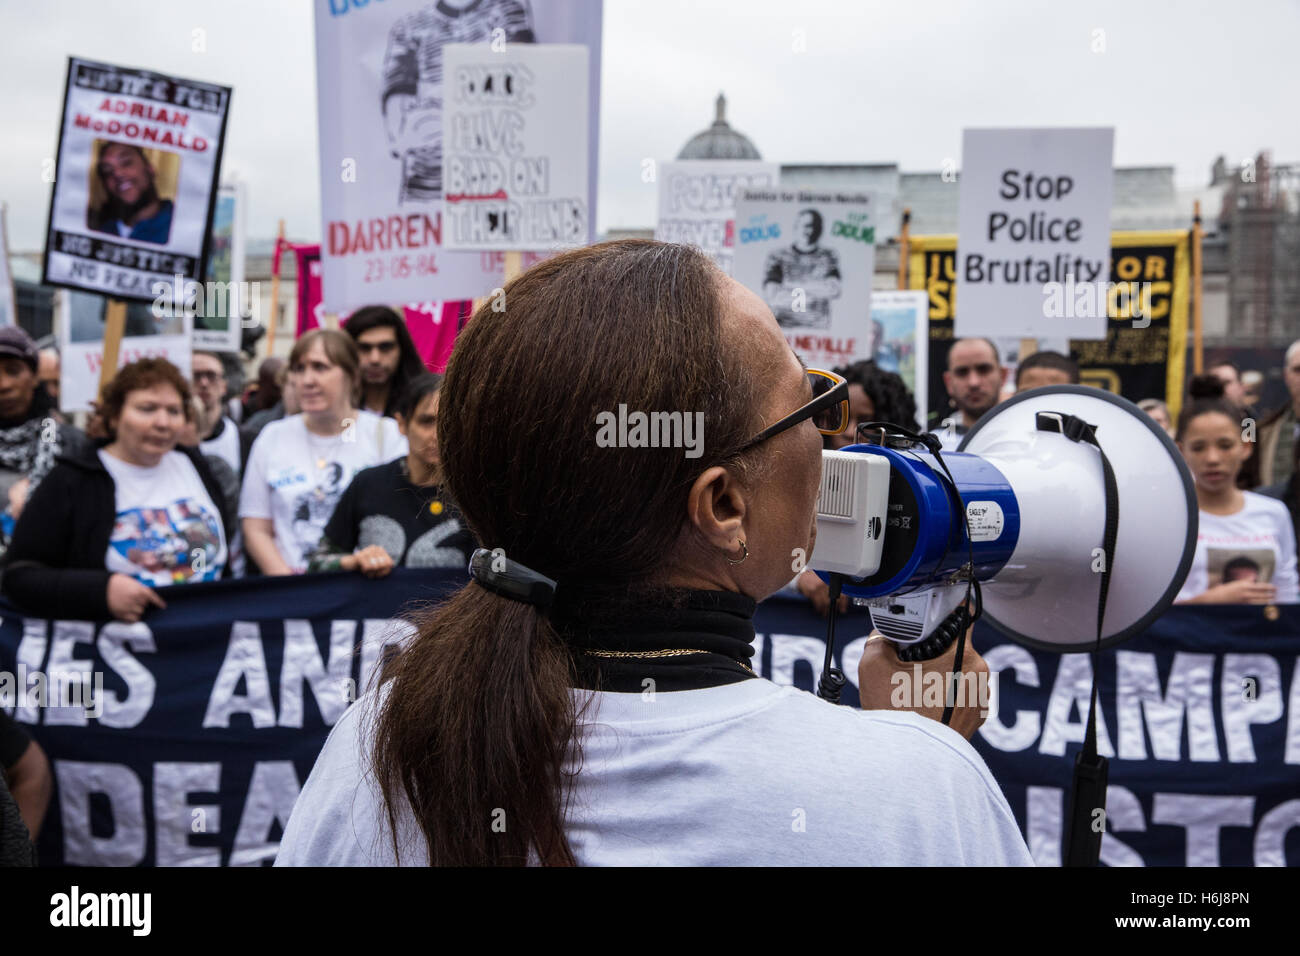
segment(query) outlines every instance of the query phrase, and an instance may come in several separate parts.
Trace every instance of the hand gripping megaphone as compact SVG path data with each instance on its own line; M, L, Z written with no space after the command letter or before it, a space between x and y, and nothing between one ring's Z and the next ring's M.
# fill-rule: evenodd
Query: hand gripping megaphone
M1197 539L1198 505L1189 471L1168 435L1129 401L1097 389L1068 385L1033 389L998 405L978 422L955 453L940 454L937 440L885 425L858 427L863 443L824 453L812 567L832 584L826 667L818 692L834 700L845 678L831 666L835 599L841 591L868 605L874 627L899 645L899 658L917 661L938 657L981 614L1011 639L1035 648L1066 652L1103 649L1137 634L1173 603L1191 565ZM1096 671L1083 749L1076 756L1063 851L1066 866L1096 865L1102 836L1093 824L1097 808L1105 808L1108 768L1096 748ZM956 684L963 645L959 644L952 677ZM955 703L950 690L944 722Z
M1035 389L1013 397L987 413L965 437L958 451L940 455L900 433L866 428L859 433L868 442L825 452L812 569L841 575L843 593L868 604L874 627L900 645L900 658L922 660L941 655L955 636L955 628L940 627L965 602L971 581L978 581L983 613L1005 635L1031 647L1065 652L1095 649L1100 593L1108 584L1100 646L1110 646L1138 634L1173 602L1189 569L1196 544L1198 507L1190 474L1172 441L1148 416L1127 400L1098 389L1064 384ZM1113 524L1111 554L1107 553L1107 519ZM1107 467L1113 474L1113 490L1107 495Z

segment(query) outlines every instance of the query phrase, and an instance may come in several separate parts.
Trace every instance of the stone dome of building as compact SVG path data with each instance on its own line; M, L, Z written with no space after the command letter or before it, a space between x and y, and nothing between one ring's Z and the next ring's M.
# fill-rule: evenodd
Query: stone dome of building
M760 160L761 156L749 138L733 129L725 119L726 99L722 93L717 96L715 120L710 127L692 137L682 148L676 158L680 160L722 159L735 160Z

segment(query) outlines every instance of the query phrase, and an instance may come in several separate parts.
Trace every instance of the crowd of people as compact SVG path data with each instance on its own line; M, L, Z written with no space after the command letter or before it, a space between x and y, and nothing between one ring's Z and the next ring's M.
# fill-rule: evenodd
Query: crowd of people
M60 612L132 620L163 602L158 587L220 578L343 570L381 576L396 566L463 567L476 544L440 480L437 416L442 378L426 371L400 315L385 306L359 309L341 330L316 329L297 340L287 361L268 357L244 396L230 394L227 359L215 352L195 351L188 381L165 360L147 359L125 366L107 389L86 434L61 420L49 386L41 381L42 357L21 328L0 329L0 488L7 503L0 528L4 557L0 587L9 598L40 614L57 602ZM1259 420L1236 366L1223 362L1192 381L1177 422L1159 398L1139 404L1176 442L1195 480L1201 526L1194 566L1178 598L1185 602L1243 603L1300 601L1295 542L1300 520L1297 410L1300 406L1300 342L1286 352L1285 377L1292 401ZM990 339L955 340L943 376L952 411L935 430L945 451L955 450L968 430L1009 392L1080 381L1078 365L1066 355L1046 350L1022 358L1011 374ZM850 425L824 445L839 449L859 440L857 424L875 420L918 431L917 404L902 377L868 360L834 370L849 382ZM826 614L829 590L816 574L806 570L787 586Z

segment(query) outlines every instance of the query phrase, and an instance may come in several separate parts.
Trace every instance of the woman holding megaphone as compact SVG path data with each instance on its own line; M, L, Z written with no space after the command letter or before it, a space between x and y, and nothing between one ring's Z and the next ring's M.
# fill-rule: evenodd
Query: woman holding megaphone
M474 554L471 582L419 622L419 631L336 726L291 814L278 864L1028 864L1032 862L1008 805L981 758L960 733L916 712L853 710L759 678L751 661L755 604L787 583L796 555L813 553L823 437L848 420L840 377L803 368L763 300L721 273L700 251L684 246L629 239L575 250L542 262L507 285L504 313L481 308L459 339L447 372L438 424L446 484L483 549ZM897 658L876 643L863 658L863 699L887 701ZM632 427L614 443L598 428L621 408L629 422L636 412L662 413L657 443ZM675 416L703 422L702 447L664 425ZM956 722L972 734L980 719L964 714ZM967 666L983 666L968 648Z

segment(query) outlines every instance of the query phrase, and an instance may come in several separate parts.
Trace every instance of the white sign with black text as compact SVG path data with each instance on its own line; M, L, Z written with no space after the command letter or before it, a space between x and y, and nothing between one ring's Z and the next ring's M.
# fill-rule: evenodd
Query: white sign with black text
M746 189L775 188L780 180L780 165L756 160L684 160L659 164L658 173L658 217L654 237L660 241L693 245L703 249L726 274L732 274L735 248L735 208L738 195Z
M517 44L500 53L487 44L447 44L443 51L446 65L443 178L444 186L444 243L448 248L532 250L579 246L590 241L592 223L588 203L588 117L582 106L588 98L588 51L585 46L569 44Z
M965 129L960 183L957 275L961 304L955 320L955 336L1065 337L1076 339L1105 339L1107 326L1106 296L1100 297L1101 307L1082 310L1060 308L1063 289L1104 286L1109 277L1114 132L1112 128L1051 128L1043 129Z

